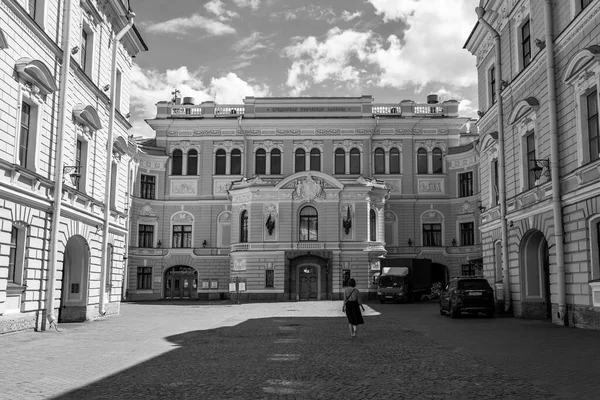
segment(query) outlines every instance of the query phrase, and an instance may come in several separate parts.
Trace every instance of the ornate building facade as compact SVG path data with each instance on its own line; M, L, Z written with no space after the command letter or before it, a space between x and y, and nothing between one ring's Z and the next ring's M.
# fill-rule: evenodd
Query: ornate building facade
M128 225L128 189L136 166L132 161L137 147L128 137L129 87L133 56L147 49L133 24L133 16L124 0L1 0L0 5L0 78L2 95L0 116L0 333L29 329L45 329L58 322L89 320L119 311Z
M430 258L435 265L432 280L445 282L450 275L477 274L482 263L478 227L477 154L472 142L478 135L468 132L469 118L458 118L458 102L452 100L439 103L434 95L426 105L407 100L393 104L375 104L371 96L318 98L245 98L243 104L223 105L208 101L196 106L190 97L157 103L157 117L147 121L156 132L155 140L141 140L130 228L131 236L127 280L127 298L133 300L170 298L227 299L235 290L242 300L339 300L350 278L355 278L359 289L374 298L376 290L373 280L383 258Z
M482 216L481 230L485 276L497 283L503 308L517 317L551 319L555 324L594 328L600 328L600 196L600 151L598 135L598 90L600 83L600 1L584 1L490 0L477 9L479 21L464 47L478 58L480 119L477 124L481 135L478 146L480 156L481 198L485 211Z

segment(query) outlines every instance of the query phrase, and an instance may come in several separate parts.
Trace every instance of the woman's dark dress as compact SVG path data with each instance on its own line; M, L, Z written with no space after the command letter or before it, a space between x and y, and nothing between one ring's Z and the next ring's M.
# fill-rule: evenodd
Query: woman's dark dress
M358 301L346 301L346 313L348 320L349 324L353 325L357 325L364 324L364 322Z

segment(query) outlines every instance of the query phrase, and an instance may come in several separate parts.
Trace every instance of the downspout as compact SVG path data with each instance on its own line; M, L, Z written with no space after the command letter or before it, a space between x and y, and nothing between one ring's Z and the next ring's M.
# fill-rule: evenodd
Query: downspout
M556 256L558 303L558 309L556 317L557 322L561 325L568 325L566 302L565 267L564 260L564 239L563 222L560 187L558 139L555 73L553 28L552 21L552 0L545 0L544 18L546 30L545 42L546 46L549 117L550 141L550 167L552 186L552 197L554 228L554 240L556 251Z
M60 225L62 205L63 175L63 153L65 132L66 116L67 95L70 66L71 16L71 0L65 0L63 22L62 65L60 75L60 85L59 92L57 142L54 170L55 181L54 184L53 206L52 210L53 214L50 238L50 244L49 265L46 292L46 316L50 328L57 325L57 321L54 315L55 303L55 294L56 282L58 234Z
M505 150L504 145L505 139L503 121L503 105L501 93L502 88L501 57L501 36L483 17L485 10L481 7L476 7L475 11L478 17L478 21L491 33L495 41L495 87L497 98L497 118L498 140L498 177L501 232L503 276L504 298L505 312L509 312L512 303L511 298L508 247L508 231L506 217L506 197L505 174Z
M105 197L104 200L104 222L101 252L101 269L99 299L99 314L103 316L106 312L104 304L105 300L106 278L106 255L108 244L111 204L110 206L111 194L112 156L112 149L114 137L115 102L116 88L116 70L118 45L121 39L130 29L133 26L135 14L130 9L126 17L130 20L113 39L112 44L112 55L110 93L108 136L106 147L107 152L106 157Z
M123 278L121 298L124 301L128 300L126 295L128 288L128 256L129 252L130 228L130 219L132 204L132 187L133 179L131 179L131 166L133 159L133 155L128 161L127 184L127 199L126 222L127 232L126 230L124 242L125 243L123 259Z

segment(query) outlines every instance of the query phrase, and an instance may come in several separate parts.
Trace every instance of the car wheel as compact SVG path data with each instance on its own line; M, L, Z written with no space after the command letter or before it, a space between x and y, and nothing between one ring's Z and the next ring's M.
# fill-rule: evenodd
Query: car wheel
M454 307L451 303L449 307L450 311L450 317L454 319L460 317L460 309Z

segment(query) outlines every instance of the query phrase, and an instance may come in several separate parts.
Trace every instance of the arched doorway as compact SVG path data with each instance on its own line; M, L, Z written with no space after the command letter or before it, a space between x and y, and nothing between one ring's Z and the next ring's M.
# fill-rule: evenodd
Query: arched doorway
M523 317L528 318L551 318L552 309L550 283L549 251L547 242L542 232L538 230L532 230L525 234L521 242L519 251L520 255L521 276L522 312Z
M299 300L317 300L319 291L319 281L318 276L319 266L312 264L307 264L299 266L298 271L299 276L298 277L299 286L298 290Z
M63 260L63 273L61 287L61 305L59 309L58 318L59 322L81 322L86 320L87 298L88 290L90 253L87 241L82 236L76 235L68 240L65 250Z
M288 262L286 268L284 277L285 281L284 286L285 295L286 299L299 301L310 300L324 300L330 298L332 284L329 263L331 255L327 252L298 252L289 252L286 254Z
M197 299L198 276L197 272L193 267L179 265L181 266L175 266L170 268L165 271L164 288L164 299Z

